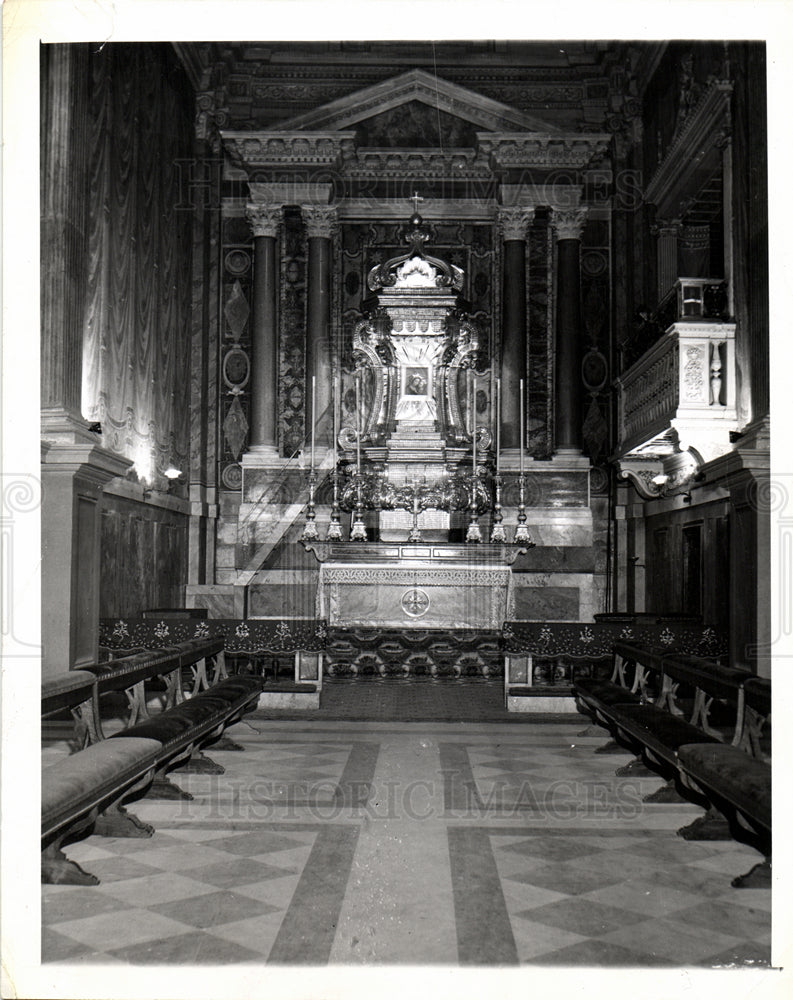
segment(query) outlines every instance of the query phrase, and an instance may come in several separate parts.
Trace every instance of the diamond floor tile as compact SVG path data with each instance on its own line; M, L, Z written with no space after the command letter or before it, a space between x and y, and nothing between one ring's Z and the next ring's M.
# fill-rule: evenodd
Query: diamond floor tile
M140 798L131 810L156 827L151 840L88 837L66 847L66 854L102 879L96 887L42 886L42 957L54 968L88 965L177 965L426 964L638 967L766 968L770 960L770 892L732 890L729 879L754 865L757 853L738 843L686 843L675 830L703 812L694 804L642 804L640 795L659 786L659 779L614 778L618 757L593 753L602 737L581 737L582 720L445 723L345 722L274 718L259 714L232 734L246 752L216 752L226 768L224 775L176 774L175 781L196 796L192 802Z

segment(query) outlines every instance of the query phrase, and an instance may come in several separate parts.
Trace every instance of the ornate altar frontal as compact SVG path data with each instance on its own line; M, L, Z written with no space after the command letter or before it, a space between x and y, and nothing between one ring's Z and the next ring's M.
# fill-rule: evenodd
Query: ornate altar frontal
M321 562L316 611L333 626L361 626L372 625L428 629L499 629L512 612L512 578L511 565L524 548L498 545L471 546L444 544L417 545L381 544L346 545L317 542L308 545Z

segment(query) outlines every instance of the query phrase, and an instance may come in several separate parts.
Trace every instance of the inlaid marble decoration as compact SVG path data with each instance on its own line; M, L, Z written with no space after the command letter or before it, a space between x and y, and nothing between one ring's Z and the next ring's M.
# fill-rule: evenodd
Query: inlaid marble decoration
M610 284L611 235L608 222L597 218L588 220L582 235L581 262L582 325L583 347L582 372L584 399L584 413L583 436L586 451L596 463L610 451L609 427L611 423L610 410L610 374L607 361L610 324L611 297Z
M251 407L250 362L252 346L253 279L252 258L252 235L245 219L229 218L223 221L222 232L223 241L220 255L221 281L221 331L218 361L218 406L221 434L219 479L224 489L234 491L241 487L241 473L238 462L247 445Z
M292 455L302 448L305 428L305 363L307 252L303 223L299 211L286 209L284 213L282 232L280 274L279 357L279 447L284 456Z
M551 266L551 246L547 213L538 211L528 232L527 249L527 320L528 324L527 375L527 445L529 453L537 458L546 458L552 453L552 384L553 370L549 355L553 348L553 311L551 307L552 283Z

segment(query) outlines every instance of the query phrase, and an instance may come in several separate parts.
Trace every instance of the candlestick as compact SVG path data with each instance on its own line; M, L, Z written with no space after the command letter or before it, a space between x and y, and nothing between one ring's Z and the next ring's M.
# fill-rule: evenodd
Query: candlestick
M333 467L332 471L333 499L331 511L331 518L326 538L331 541L342 541L342 535L338 497L338 426L340 398L340 380L337 374L333 384Z

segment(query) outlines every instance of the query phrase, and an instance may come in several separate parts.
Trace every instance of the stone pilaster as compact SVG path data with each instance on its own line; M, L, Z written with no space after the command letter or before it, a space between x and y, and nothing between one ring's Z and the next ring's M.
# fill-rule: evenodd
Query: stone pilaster
M552 210L551 223L557 242L557 297L555 377L555 450L560 453L580 454L582 445L582 391L580 374L581 364L581 298L580 257L581 237L587 214L585 206L568 210Z

